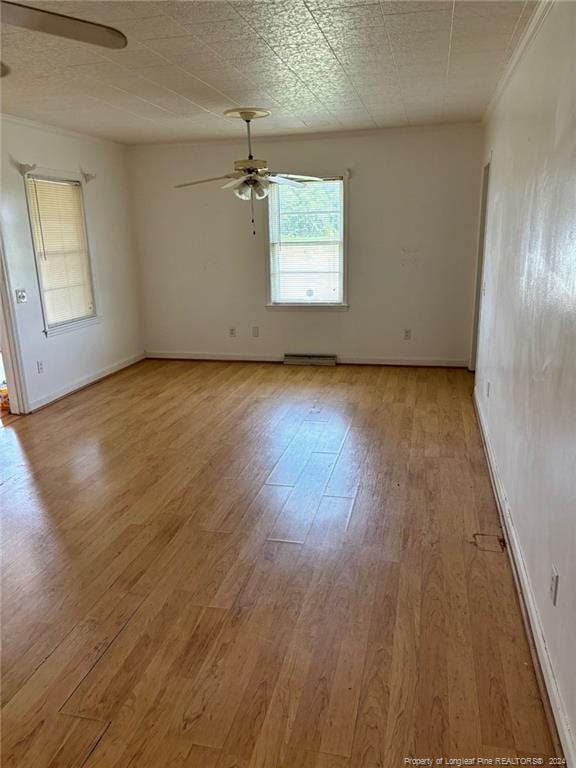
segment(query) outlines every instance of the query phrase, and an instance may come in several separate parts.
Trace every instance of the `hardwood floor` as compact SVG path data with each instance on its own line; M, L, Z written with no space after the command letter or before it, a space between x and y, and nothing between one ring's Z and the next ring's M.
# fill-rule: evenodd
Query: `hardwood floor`
M17 420L20 417L5 410L0 410L0 428L1 430L4 426L8 426Z
M473 408L471 374L461 370L343 366L324 368L213 362L145 361L1 430L4 523L3 602L3 766L18 768L367 768L404 765L403 757L554 755L506 554L497 543L501 532Z

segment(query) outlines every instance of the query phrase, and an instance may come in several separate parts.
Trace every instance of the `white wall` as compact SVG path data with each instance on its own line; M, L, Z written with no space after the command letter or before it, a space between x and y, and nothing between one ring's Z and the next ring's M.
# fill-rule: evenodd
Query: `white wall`
M140 322L139 291L131 230L127 187L126 148L109 142L9 118L2 118L2 231L12 299L16 288L26 288L28 303L15 305L18 338L24 363L24 378L30 407L35 408L141 356L143 349ZM88 233L94 276L97 308L101 322L47 338L45 334L22 176L14 165L14 161L38 164L41 168L78 174L81 168L98 176L85 186L84 194ZM38 374L36 360L44 361L44 374Z
M510 527L539 646L567 756L576 764L574 733L576 726L576 661L574 651L576 632L576 85L576 2L554 3L525 50L487 124L487 156L492 155L489 190L485 272L486 295L481 312L481 328L476 395L505 507L509 505ZM557 607L553 606L548 593L552 564L558 568L560 577Z
M251 236L249 206L215 184L175 191L175 183L231 172L234 160L245 156L246 144L235 142L131 147L130 158L137 240L142 269L146 350L152 354L278 358L286 352L335 353L347 361L415 361L466 365L469 358L483 131L479 125L444 126L395 130L365 135L259 141L257 122L254 126L256 156L267 158L273 169L306 173L353 172L349 185L349 312L266 309L267 203L258 203L257 237ZM402 341L404 328L412 328L412 342ZM250 338L250 327L259 325L261 338ZM231 325L239 328L238 339L227 337Z

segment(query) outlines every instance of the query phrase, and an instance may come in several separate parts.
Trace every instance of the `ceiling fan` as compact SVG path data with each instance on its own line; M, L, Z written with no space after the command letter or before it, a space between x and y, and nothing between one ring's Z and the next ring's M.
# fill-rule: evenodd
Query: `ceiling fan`
M66 15L5 0L1 0L0 9L2 23L73 40L109 48L118 49L126 47L128 41L125 35L118 30L108 26ZM0 76L4 77L9 74L11 68L3 64L0 72Z
M303 182L312 181L323 181L318 177L286 173L276 173L269 169L267 161L254 158L252 151L251 129L250 125L252 120L269 116L270 112L264 109L249 107L242 107L224 111L226 117L241 119L246 123L248 148L248 158L235 161L234 166L235 172L221 176L187 182L175 185L176 189L217 181L228 180L221 189L231 189L238 198L251 201L252 213L252 222L254 226L254 218L253 207L254 199L259 200L264 199L269 193L270 184L275 184L301 188Z

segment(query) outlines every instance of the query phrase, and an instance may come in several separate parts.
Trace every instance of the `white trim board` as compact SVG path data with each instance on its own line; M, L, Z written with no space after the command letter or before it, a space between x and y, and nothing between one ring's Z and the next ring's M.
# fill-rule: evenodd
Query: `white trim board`
M0 311L2 315L0 323L4 325L4 338L7 348L5 352L6 372L11 403L11 412L17 415L29 412L29 406L27 388L24 372L23 357L14 303L14 294L7 265L3 238L0 230Z
M532 588L523 552L511 512L507 501L507 497L490 443L486 428L486 422L475 390L474 399L477 416L489 469L491 481L502 525L508 545L508 550L520 591L520 597L524 607L523 613L533 640L533 646L535 650L558 733L569 768L576 768L576 744L551 661L542 624Z
M539 5L535 10L504 72L497 85L493 95L483 116L482 122L486 123L494 111L506 87L529 45L536 34L549 11L556 0L539 0Z
M360 138L381 135L392 132L416 131L423 129L429 130L439 128L444 129L448 127L457 129L462 127L477 126L482 126L482 117L477 119L442 122L429 122L411 125L407 124L384 126L378 128L356 129L328 131L293 133L284 133L269 135L258 135L258 144L290 142L346 138ZM169 139L149 142L126 143L129 150L137 150L141 148L162 147L186 147L210 144L243 144L242 138L237 136L227 136L218 138L208 137L201 138L183 139L173 141Z
M94 383L133 364L142 360L147 356L143 353L139 353L128 358L124 359L93 374L76 380L72 383L61 389L51 393L44 397L36 399L30 403L30 410L34 411L47 405L90 384Z
M439 358L381 358L377 357L373 358L369 357L368 358L350 357L345 355L343 356L338 356L338 362L342 364L377 365L427 367L442 367L467 368L468 364L468 359Z
M375 365L434 367L444 367L467 368L469 359L435 358L395 358L373 357L364 358L337 355L337 363L342 364ZM283 362L283 355L250 355L234 353L208 353L177 351L146 351L145 358L156 359L207 360L220 361L259 362Z
M249 362L283 362L283 356L264 355L260 356L256 355L246 355L231 353L201 353L177 351L146 351L145 356L148 359L161 359L211 361L226 361Z
M125 143L95 135L64 128L60 126L48 123L33 120L8 113L0 113L0 122L5 122L14 124L18 126L26 127L44 132L48 132L56 135L74 139L89 140L99 144L112 145L118 147L127 146Z

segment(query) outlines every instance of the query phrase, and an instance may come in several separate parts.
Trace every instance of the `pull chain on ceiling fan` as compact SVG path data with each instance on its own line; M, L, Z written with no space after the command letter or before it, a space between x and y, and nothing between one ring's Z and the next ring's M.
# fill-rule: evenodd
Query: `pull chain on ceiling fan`
M228 180L221 189L231 189L239 199L250 201L252 217L253 234L255 234L254 221L254 200L262 200L268 196L271 184L299 187L306 181L322 181L322 178L288 173L276 173L269 169L267 161L254 158L252 150L251 121L255 119L268 117L271 113L264 109L249 107L243 107L228 110L223 113L227 117L241 119L246 123L248 150L248 157L234 162L234 172L226 175L182 183L174 186L178 189L216 181Z

